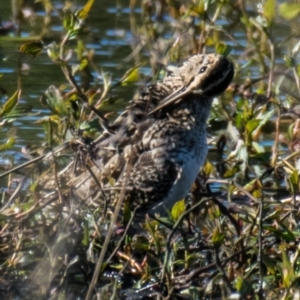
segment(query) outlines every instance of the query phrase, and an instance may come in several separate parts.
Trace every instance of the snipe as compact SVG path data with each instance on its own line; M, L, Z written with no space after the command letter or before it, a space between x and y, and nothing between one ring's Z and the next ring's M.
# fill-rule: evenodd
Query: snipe
M205 55L201 54L190 57L181 67L170 67L164 79L151 85L132 101L126 111L110 126L114 133L105 133L97 139L98 158L92 170L95 176L93 180L89 171L72 181L76 195L82 199L87 199L98 202L104 198L113 205L123 187L126 191L125 198L132 208L139 205L143 212L152 212L164 213L166 208L170 209L173 204L187 195L205 159L207 153L206 132L206 122L209 115L213 97L222 93L228 86L233 78L234 72L232 63L221 55L211 54Z

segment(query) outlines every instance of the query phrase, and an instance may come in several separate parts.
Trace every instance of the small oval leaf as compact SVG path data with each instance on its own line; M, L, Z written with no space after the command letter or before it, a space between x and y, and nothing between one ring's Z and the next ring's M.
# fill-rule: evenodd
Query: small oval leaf
M175 203L176 204L172 207L171 214L172 218L176 221L182 214L183 213L184 213L186 209L185 200L183 199L179 201Z
M282 3L279 7L279 15L286 19L286 20L290 20L293 19L299 15L300 11L300 4L298 3Z
M6 143L1 145L0 144L0 149L1 151L4 150L10 149L15 143L15 139L13 137L9 137Z
M139 78L139 69L141 65L141 64L139 65L134 67L130 69L125 73L121 79L120 78L119 84L123 85L127 85L128 83L132 83L136 82Z
M2 108L0 112L0 117L4 116L12 111L16 106L18 102L20 95L21 91L19 90L17 90L13 95L13 96L6 101Z
M76 16L82 20L86 19L91 9L94 2L94 0L88 0L88 1L84 7L84 8L76 12Z
M19 52L34 57L40 54L44 47L43 48L43 43L39 41L38 42L34 41L36 42L29 42L22 45L21 46L19 49Z
M260 122L260 120L254 119L252 120L251 120L248 122L247 123L246 128L249 135L259 126Z

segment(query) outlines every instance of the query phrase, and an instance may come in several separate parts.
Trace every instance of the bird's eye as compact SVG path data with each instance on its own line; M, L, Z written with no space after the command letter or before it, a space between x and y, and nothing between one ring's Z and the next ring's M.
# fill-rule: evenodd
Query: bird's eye
M205 67L203 67L201 68L199 73L204 73L206 71L207 67L206 65Z

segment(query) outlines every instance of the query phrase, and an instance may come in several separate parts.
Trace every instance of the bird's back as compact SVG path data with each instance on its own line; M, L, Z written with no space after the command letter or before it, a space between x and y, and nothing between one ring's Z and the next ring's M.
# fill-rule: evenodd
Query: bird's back
M186 196L199 171L205 159L207 151L206 138L206 121L208 117L213 97L223 92L232 80L233 74L233 66L227 59L222 56L212 54L208 55L196 55L192 57L179 68L172 67L164 79L146 88L139 96L135 98L127 109L111 126L115 134L105 133L99 138L97 145L98 153L97 166L92 167L93 177L89 171L72 181L78 197L99 202L100 198L112 204L118 199L121 189L125 189L125 199L132 208L138 205L145 211L158 212L162 213L176 202Z

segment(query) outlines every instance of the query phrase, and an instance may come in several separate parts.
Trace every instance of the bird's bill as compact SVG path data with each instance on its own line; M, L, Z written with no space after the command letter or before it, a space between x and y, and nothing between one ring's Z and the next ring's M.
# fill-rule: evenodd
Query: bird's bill
M165 107L171 103L175 102L176 101L181 98L182 98L191 92L188 88L187 90L186 87L184 87L177 90L167 97L161 101L160 102L157 107L150 111L149 114L149 115Z

